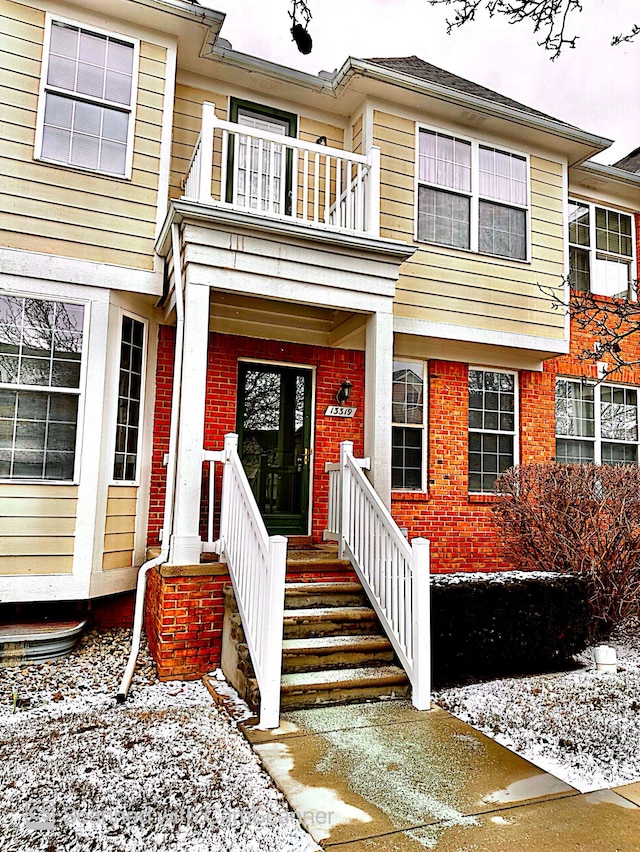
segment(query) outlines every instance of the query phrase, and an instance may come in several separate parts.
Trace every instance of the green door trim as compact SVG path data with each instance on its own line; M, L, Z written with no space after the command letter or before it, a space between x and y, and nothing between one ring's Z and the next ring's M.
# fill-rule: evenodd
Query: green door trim
M239 453L269 534L309 535L312 473L312 436L314 381L313 367L241 360L238 365L236 428L239 438ZM247 430L247 377L249 373L277 374L279 378L277 390L267 387L265 393L271 396L271 408L266 410L267 421L277 403L277 431L265 424L266 428ZM303 390L302 409L298 409L297 386L301 377ZM246 454L245 439L250 431L253 450ZM303 417L300 426L295 426L300 413Z
M266 118L271 118L281 121L286 127L286 136L297 138L298 122L297 115L279 109L249 101L231 97L229 105L229 122L238 123L238 110L244 110ZM293 166L292 150L287 150L285 154L285 215L291 215ZM228 164L225 197L227 203L231 203L233 198L234 146L233 142L234 136L230 133L228 141Z

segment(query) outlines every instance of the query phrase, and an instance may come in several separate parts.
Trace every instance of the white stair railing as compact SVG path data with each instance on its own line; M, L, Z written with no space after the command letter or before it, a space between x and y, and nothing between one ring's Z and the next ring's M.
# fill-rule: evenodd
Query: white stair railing
M223 452L203 452L203 459L210 464L209 475L209 506L208 541L202 549L217 552L227 564L260 693L260 728L274 728L279 726L280 694L287 539L281 536L269 537L238 454L238 435L226 434ZM219 539L213 543L213 517L215 505L213 484L215 476L214 465L217 461L223 463Z
M380 149L373 146L366 156L222 120L217 117L214 104L205 101L202 108L201 130L185 177L183 199L325 229L379 236L380 174Z
M363 472L363 468L369 466L368 461L353 458L353 442L345 441L340 444L340 463L326 463L324 471L329 473L329 519L324 538L338 541L340 558L349 558L412 685L413 703L417 709L430 709L430 622L429 557L429 540L417 537L409 544Z

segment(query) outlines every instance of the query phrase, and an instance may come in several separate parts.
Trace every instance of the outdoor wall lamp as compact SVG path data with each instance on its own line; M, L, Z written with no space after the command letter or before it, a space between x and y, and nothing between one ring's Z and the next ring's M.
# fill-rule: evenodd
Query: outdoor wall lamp
M351 393L352 385L347 379L341 385L336 395L336 398L339 404L342 405L348 401Z

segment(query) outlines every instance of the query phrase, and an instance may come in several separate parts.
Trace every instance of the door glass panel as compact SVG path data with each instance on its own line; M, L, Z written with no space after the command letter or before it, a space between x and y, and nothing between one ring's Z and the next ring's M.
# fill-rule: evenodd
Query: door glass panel
M239 373L239 413L240 457L258 506L270 531L307 533L310 424L310 372L280 366L241 365Z
M283 211L283 146L275 142L255 139L239 134L238 147L237 204L259 210L272 210L275 214ZM239 110L237 120L241 125L283 136L287 133L288 124L284 121Z

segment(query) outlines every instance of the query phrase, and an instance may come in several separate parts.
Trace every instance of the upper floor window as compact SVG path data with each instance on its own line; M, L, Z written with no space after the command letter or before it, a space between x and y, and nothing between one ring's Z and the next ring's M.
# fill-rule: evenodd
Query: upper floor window
M392 489L423 490L423 474L425 409L424 398L424 364L415 362L403 362L395 361L393 365L392 398Z
M579 379L558 378L556 384L556 461L567 463L626 464L638 462L639 431L638 426L638 395L637 388L610 385L589 384Z
M136 42L89 29L59 20L51 20L43 67L36 147L36 156L44 160L122 177L129 176L131 169L134 97L138 58L138 47Z
M525 157L430 130L421 129L419 135L417 239L435 244L478 251L487 254L521 260L527 258L528 169Z
M468 436L469 462L468 486L471 493L492 493L497 476L517 463L517 447L516 374L509 372L500 372L482 369L469 369Z
M63 302L0 294L0 478L42 480L73 481L74 477L84 317L84 306Z
M137 477L143 385L143 376L145 333L145 323L126 315L122 318L116 438L113 477L115 481L135 481Z
M569 215L569 241L570 283L573 288L580 291L620 298L636 297L633 291L634 248L631 215L592 204L570 200L568 205Z

